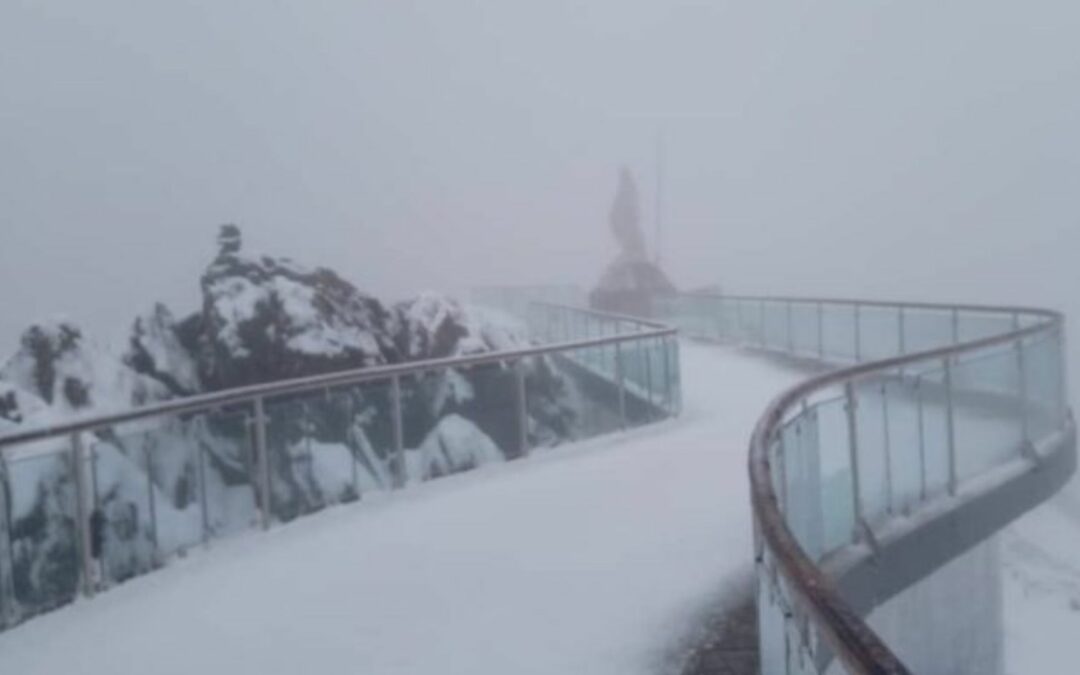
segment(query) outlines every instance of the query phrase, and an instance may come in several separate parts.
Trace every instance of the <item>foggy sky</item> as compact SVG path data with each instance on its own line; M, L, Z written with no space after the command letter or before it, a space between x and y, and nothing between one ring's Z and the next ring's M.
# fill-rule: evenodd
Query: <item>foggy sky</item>
M719 283L731 291L917 299L1025 302L1079 311L1080 187L1080 11L1074 2L930 1L740 2L470 2L201 0L184 2L4 0L0 8L0 343L6 354L27 322L63 312L107 340L124 334L133 315L160 298L182 313L195 308L198 276L212 255L217 224L239 222L249 247L335 268L363 289L386 296L488 283L594 282L617 249L606 220L621 164L634 169L642 192L646 233L652 236L656 136L665 144L665 267L682 287Z

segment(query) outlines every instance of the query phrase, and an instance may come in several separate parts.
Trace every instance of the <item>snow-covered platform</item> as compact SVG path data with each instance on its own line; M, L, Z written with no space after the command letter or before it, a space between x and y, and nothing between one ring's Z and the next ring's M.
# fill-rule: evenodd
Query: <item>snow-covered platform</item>
M671 651L692 628L704 604L722 594L728 581L747 578L751 569L751 522L746 469L746 445L753 423L771 397L804 374L759 357L723 348L683 345L684 414L681 419L535 454L527 460L485 468L420 486L377 500L334 509L281 528L223 541L157 573L135 579L93 600L38 618L0 636L0 672L23 674L73 672L95 674L225 672L294 673L351 672L391 674L576 673L651 673L676 656Z

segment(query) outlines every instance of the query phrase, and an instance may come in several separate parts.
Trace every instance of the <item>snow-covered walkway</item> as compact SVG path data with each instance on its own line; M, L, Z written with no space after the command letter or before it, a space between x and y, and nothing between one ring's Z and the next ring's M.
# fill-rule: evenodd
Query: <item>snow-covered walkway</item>
M272 531L215 543L209 550L0 635L0 673L177 674L232 672L288 675L334 673L474 675L514 673L655 673L667 650L692 623L701 604L721 590L725 580L749 573L752 550L745 449L752 425L770 398L801 376L762 359L726 349L683 344L684 415L678 420L534 455L530 459L433 482L379 501L338 508Z

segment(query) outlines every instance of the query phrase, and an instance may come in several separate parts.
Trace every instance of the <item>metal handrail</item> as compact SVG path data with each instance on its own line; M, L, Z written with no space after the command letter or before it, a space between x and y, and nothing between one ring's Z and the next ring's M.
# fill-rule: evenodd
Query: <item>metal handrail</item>
M947 305L932 303L894 303L811 298L781 298L693 294L698 297L711 297L729 300L887 307L898 309L908 307L952 312L965 311L1034 316L1041 318L1042 322L996 335L838 369L805 380L779 394L769 405L755 426L750 442L749 465L752 504L758 535L767 544L783 575L792 582L791 588L801 599L830 648L856 673L908 673L907 669L896 655L840 595L833 583L803 549L788 526L774 488L768 448L789 411L812 394L839 383L850 383L861 378L920 362L948 358L1001 344L1011 343L1031 335L1058 330L1064 324L1060 312L1044 309L979 305Z
M253 402L258 399L401 377L450 368L470 367L487 364L511 361L563 351L604 346L654 337L676 336L677 329L631 317L619 317L619 319L649 326L650 330L555 343L520 349L361 368L245 386L206 394L201 394L115 413L88 417L0 436L0 453L12 446L51 437L96 430L134 421L163 416L216 410L225 406ZM549 306L576 311L581 308L542 303Z

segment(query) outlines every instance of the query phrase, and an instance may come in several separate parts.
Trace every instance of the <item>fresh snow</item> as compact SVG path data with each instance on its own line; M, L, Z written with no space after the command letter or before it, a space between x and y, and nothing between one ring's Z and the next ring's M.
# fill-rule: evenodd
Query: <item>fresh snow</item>
M1074 480L1059 496L1023 517L1002 535L1003 591L1006 675L1024 675L1028 673L1075 673L1080 667L1080 650L1076 647L1080 634L1080 483Z
M352 672L387 674L652 673L694 623L700 608L734 580L743 581L751 568L751 534L745 448L753 424L769 399L802 375L755 357L724 349L687 344L682 349L684 412L680 419L534 454L526 460L490 466L320 514L273 530L224 541L159 571L0 634L0 672L25 674L69 672L95 674L224 672L293 673ZM453 425L444 432L455 436L469 431Z

